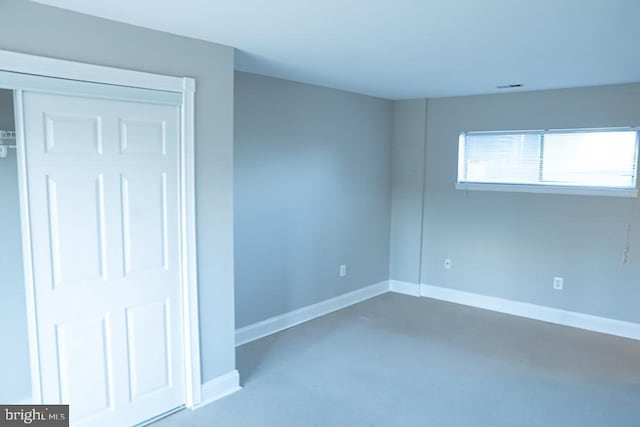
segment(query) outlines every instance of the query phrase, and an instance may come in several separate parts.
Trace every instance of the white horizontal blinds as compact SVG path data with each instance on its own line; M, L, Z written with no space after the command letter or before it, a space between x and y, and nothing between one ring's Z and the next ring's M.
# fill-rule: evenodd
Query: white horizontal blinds
M547 132L544 137L544 152L542 170L542 182L548 184L624 188L635 188L636 182L637 154L636 131L586 131L584 132Z
M465 159L464 176L460 177L459 182L502 183L510 183L529 184L538 183L540 170L541 139L539 134L533 133L470 133L465 135L464 146Z
M518 132L492 132L462 133L460 140L459 173L458 182L463 183L525 184L530 185L592 187L635 189L637 170L638 131L634 129L606 130L546 131Z

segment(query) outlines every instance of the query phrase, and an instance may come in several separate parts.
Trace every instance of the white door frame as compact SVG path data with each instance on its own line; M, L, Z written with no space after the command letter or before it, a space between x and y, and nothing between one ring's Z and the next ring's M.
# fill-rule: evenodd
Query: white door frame
M4 80L0 74L0 88L19 90L30 89L17 81L33 82L37 87L40 80L65 79L56 91L64 93L65 83L70 81L105 84L117 87L126 87L181 94L180 117L179 211L180 223L180 255L185 367L185 406L192 408L201 402L201 375L196 257L195 166L194 113L195 80L191 78L167 76L69 61L0 50L0 71L11 73L14 78ZM18 165L24 268L33 404L47 403L42 401L35 295L31 246L30 214L27 183L25 145L19 113L16 118ZM20 111L23 105L15 105L16 111Z

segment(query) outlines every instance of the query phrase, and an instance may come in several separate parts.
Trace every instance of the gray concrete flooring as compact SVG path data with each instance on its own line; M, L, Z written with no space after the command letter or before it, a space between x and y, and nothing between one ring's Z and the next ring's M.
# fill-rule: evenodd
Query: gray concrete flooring
M328 426L563 426L640 426L640 342L427 299L389 293L237 348L237 363L243 387L241 391L195 411L185 410L158 422L154 426L277 427Z

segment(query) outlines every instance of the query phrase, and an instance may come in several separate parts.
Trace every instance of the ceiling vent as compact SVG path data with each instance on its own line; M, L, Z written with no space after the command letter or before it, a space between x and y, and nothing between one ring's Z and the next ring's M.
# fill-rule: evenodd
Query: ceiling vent
M505 85L499 85L495 87L498 89L510 89L523 87L523 84L507 84Z

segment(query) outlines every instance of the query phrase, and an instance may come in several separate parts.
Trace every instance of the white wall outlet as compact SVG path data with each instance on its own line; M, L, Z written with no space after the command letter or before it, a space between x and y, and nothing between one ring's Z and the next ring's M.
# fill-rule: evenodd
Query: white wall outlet
M339 270L339 276L341 277L345 277L347 274L347 269L346 265L342 264L344 265L340 265Z
M558 290L563 290L563 278L561 277L554 277L553 280L553 289Z
M446 258L444 261L444 268L447 269L451 269L452 264L451 259Z

